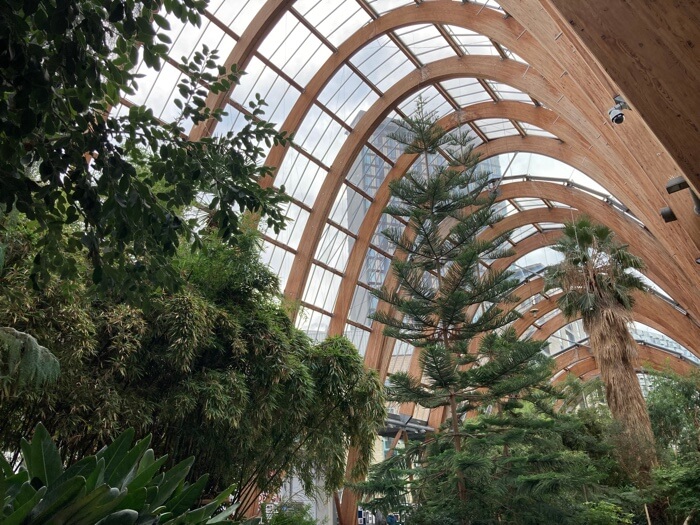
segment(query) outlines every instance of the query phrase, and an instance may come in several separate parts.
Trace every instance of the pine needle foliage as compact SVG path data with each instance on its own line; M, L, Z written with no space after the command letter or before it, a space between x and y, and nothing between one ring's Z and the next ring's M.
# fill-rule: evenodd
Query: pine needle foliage
M368 480L355 488L367 500L363 506L385 512L400 512L409 525L448 524L529 524L560 523L565 524L622 523L630 504L624 497L629 488L615 478L617 466L610 456L610 448L597 418L590 419L588 413L562 414L553 410L558 397L550 393L526 392L497 406L490 414L482 413L465 421L461 428L463 439L461 452L454 449L449 435L437 433L427 438L424 443L413 442L371 470ZM456 498L460 478L468 498Z
M507 242L510 232L491 236L489 229L503 217L496 203L497 194L488 173L480 169L465 132L449 133L439 127L435 116L419 101L415 115L396 125L401 129L391 138L405 145L405 152L417 155L416 169L390 185L393 199L385 212L407 223L405 230L389 229L383 233L397 249L391 266L398 288L374 290L375 296L394 309L380 309L371 317L385 325L384 333L412 345L419 354L421 376L400 372L390 375L387 390L390 400L435 409L447 407L448 421L425 443L412 446L403 454L374 469L368 482L358 489L385 511L406 511L411 513L411 523L486 523L509 522L497 503L526 491L529 496L520 501L552 502L536 494L563 494L575 484L572 465L579 465L576 454L559 454L544 441L557 439L546 420L515 415L526 399L532 407L542 407L551 412L550 393L546 383L551 374L551 362L542 352L547 342L518 340L514 329L504 327L518 316L509 306L516 283L510 271L484 267L481 261L493 261L512 255ZM560 506L549 513L538 512L529 523L550 523L562 514ZM480 414L476 426L466 415ZM515 456L508 451L519 446L523 453ZM447 160L441 164L435 161L438 152ZM531 443L540 434L540 441L531 452ZM494 455L504 458L495 462Z
M469 136L461 132L448 133L438 125L436 117L419 101L415 115L397 123L399 130L391 137L405 147L405 152L417 155L416 169L390 185L393 201L384 212L409 223L406 229L392 228L382 232L396 249L392 270L399 283L399 290L379 289L372 293L400 313L401 317L379 310L371 317L384 324L386 335L400 339L422 349L439 342L455 353L466 353L470 340L478 334L501 327L514 319L514 313L501 310L500 304L512 301L513 280L509 271L485 271L480 266L479 259L495 260L512 254L504 246L510 232L489 239L484 230L501 220L500 214L494 205L497 194L489 190L489 173L477 167L478 157L473 154ZM433 154L439 151L448 159L443 165L435 165ZM469 308L481 304L482 311L477 317Z
M389 393L396 402L415 402L430 409L449 405L453 424L452 431L455 447L459 450L458 414L483 401L484 395L479 393L485 383L471 371L463 370L485 357L481 352L501 340L490 338L477 354L469 353L470 342L477 336L502 327L518 317L514 310L502 309L502 305L514 301L512 292L516 284L510 271L483 269L481 260L494 260L512 255L506 244L510 232L492 237L487 230L502 218L495 204L497 195L491 186L490 174L479 167L468 134L459 130L449 133L438 125L436 114L428 111L420 98L413 116L396 123L398 131L391 137L406 148L404 152L417 155L415 169L390 185L392 202L384 211L408 224L405 229L393 228L382 232L396 248L391 268L398 284L397 289L382 288L371 292L394 310L379 309L370 317L385 325L384 334L413 345L420 354L421 365L427 382L404 373L393 374L390 379ZM530 357L539 350L529 348L523 352ZM438 163L436 153L445 160Z

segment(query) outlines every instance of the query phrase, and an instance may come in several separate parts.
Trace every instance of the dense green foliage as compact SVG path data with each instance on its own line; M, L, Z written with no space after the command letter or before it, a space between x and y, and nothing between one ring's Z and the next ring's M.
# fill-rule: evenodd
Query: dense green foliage
M445 133L419 103L416 116L399 125L403 130L393 138L406 145L406 151L422 155L422 171L411 173L391 186L394 203L386 212L409 221L405 232L394 230L384 232L398 252L391 266L399 284L397 292L381 289L375 294L395 308L399 315L379 312L373 317L386 325L385 333L412 344L420 355L421 374L395 373L389 377L388 395L393 401L415 403L430 409L448 408L450 418L433 436L379 465L368 482L359 486L360 492L378 498L369 505L410 515L411 524L519 523L550 523L583 513L585 507L573 503L590 483L589 459L578 450L588 444L566 445L563 434L565 424L552 416L548 382L552 363L542 352L545 341L519 341L513 329L495 332L518 316L505 308L517 283L508 271L482 268L481 261L507 257L512 253L505 247L509 232L489 239L489 230L502 216L494 205L497 196L489 187L489 174L479 169L465 133ZM433 166L431 156L439 148L447 154L447 165ZM577 431L566 428L567 437L574 439ZM464 416L479 413L478 418Z
M308 505L290 502L286 502L279 505L277 509L270 519L266 522L270 525L317 525L316 522L310 514Z
M374 467L368 482L360 485L361 492L371 500L365 505L385 512L400 510L410 525L427 525L432 523L485 525L495 523L524 524L605 524L632 523L633 514L643 517L643 497L630 483L611 454L614 424L604 407L594 407L567 414L555 411L561 400L557 397L539 392L535 395L524 395L467 419L461 427L462 451L456 453L449 437L440 432L430 436L425 443L412 443L384 462ZM464 500L458 498L457 467L459 465L467 496Z
M661 466L653 472L652 494L657 501L665 501L668 505L666 510L667 524L700 524L700 372L696 372L687 377L682 377L675 374L654 374L652 381L653 386L647 398L649 412L657 443Z
M392 270L400 286L400 291L381 289L372 293L395 308L402 317L379 311L372 317L385 325L385 333L421 348L444 346L446 352L467 354L468 344L475 335L503 326L515 317L511 312L503 312L501 302L510 301L514 284L509 271L482 271L479 259L495 260L512 254L504 245L509 232L492 239L481 232L501 219L501 215L494 205L496 194L486 190L490 184L490 174L477 166L478 157L472 153L469 135L463 132L448 133L437 124L435 115L426 111L420 101L415 115L396 123L401 131L391 136L409 152L421 155L415 169L391 184L392 203L384 212L408 222L406 229L396 227L382 232L396 249L396 255L392 261ZM448 159L447 165L436 165L433 155L439 147ZM471 306L481 306L480 315L474 315Z
M408 525L467 522L474 525L498 523L525 524L559 523L564 524L647 524L647 511L655 525L692 525L700 522L700 378L697 373L684 377L665 373L654 374L647 400L657 443L660 465L652 471L650 485L641 484L630 476L619 458L619 425L611 416L605 405L599 382L583 383L571 380L550 393L539 391L478 412L461 425L462 451L456 454L449 437L441 433L429 436L425 443L411 443L389 459L373 467L368 481L356 487L367 500L362 506L384 512L401 512ZM456 464L460 467L468 496L463 502L458 497Z
M165 457L156 459L153 449L148 448L152 438L148 436L132 445L134 430L123 432L111 444L65 468L56 447L45 428L41 424L36 427L31 441L21 440L23 465L16 473L0 455L0 498L4 502L0 514L0 521L6 525L61 523L68 525L91 525L210 524L223 522L235 510L233 506L211 518L227 499L233 486L203 507L195 508L199 502L207 480L206 474L189 485L186 480L193 458L187 459L164 471Z
M213 93L225 92L239 79L239 71L216 67L217 52L204 48L179 67L188 74L178 84L174 103L180 112L171 122L162 123L150 109L134 104L118 117L109 110L120 103L121 93L134 94L139 75L135 69L140 55L151 73L160 69L169 49L168 17L199 25L207 0L8 0L0 13L0 212L15 209L42 226L42 233L31 253L34 263L30 273L35 283L45 285L56 269L65 277L77 278L82 257L87 254L93 265L92 279L106 290L115 289L136 299L144 299L138 283L145 281L172 288L178 276L167 263L184 237L194 248L200 244L195 222L181 213L203 192L212 195L206 206L222 238L235 240L241 211L255 211L265 216L270 226L279 229L285 221L280 206L285 197L272 188L263 190L258 181L270 172L259 164L263 143L283 143L288 139L261 118L264 101L252 101L247 124L241 131L193 142L184 135L185 125L222 119L222 111L206 108L204 84Z
M686 465L672 461L654 472L655 486L649 487L649 476L641 483L620 451L621 421L612 418L601 400L599 386L589 388L571 381L556 389L548 383L551 363L542 353L545 342L518 340L514 331L501 328L516 316L500 308L510 300L514 284L507 273L480 269L478 259L495 259L509 254L502 249L507 233L489 244L487 227L498 220L487 178L474 169L475 161L461 135L447 135L419 105L416 117L408 120L395 138L407 145L406 151L422 155L423 169L392 185L393 204L386 211L408 221L406 232L390 231L386 235L396 246L398 255L391 264L399 286L396 293L382 288L375 295L393 306L398 314L380 311L373 317L387 325L385 333L414 345L420 354L421 374L395 373L388 380L389 399L433 409L449 408L445 424L422 442L410 443L373 468L367 481L354 486L368 501L363 505L386 513L399 512L409 525L481 525L501 523L532 525L548 523L575 524L647 523L647 512L659 523L680 523L695 511L696 459L688 452ZM615 242L611 231L585 221L568 227L558 249L566 255L563 263L549 272L550 282L563 288L562 310L568 315L582 314L587 329L602 315L620 320L618 330L607 330L614 335L626 330L626 310L632 303L631 291L641 282L626 268L640 268L640 261ZM697 422L689 393L696 387L687 385L672 396L669 390L658 410L665 412L664 403L677 404L681 408L654 415L665 430L667 451L678 451L680 436L692 435ZM638 438L637 442L625 441L627 456L636 457L652 439ZM441 168L430 165L436 149L446 150L449 163ZM633 387L640 389L632 368ZM666 508L659 502L666 497L670 503ZM596 353L597 358L607 360L607 354ZM594 331L592 340L601 347Z
M85 273L82 281L54 279L48 287L34 291L26 278L32 263L24 258L36 236L30 225L21 225L2 234L8 254L0 276L0 323L15 326L49 345L62 364L62 372L56 384L0 403L0 445L8 451L41 420L55 437L63 460L70 461L94 452L126 428L133 427L139 436L151 433L161 437L153 446L157 454L168 454L171 462L195 455L193 475L210 474L209 490L217 491L235 482L235 496L245 503L258 489L274 492L285 475L297 475L310 486L316 474L322 476L329 491L342 486L347 446L356 446L360 452L359 475L368 464L376 430L383 422L385 410L382 389L376 374L365 370L361 357L348 341L340 337L315 345L293 325L280 302L277 279L259 259L257 234L239 235L235 248L215 238L205 241L205 252L183 253L175 260L177 270L188 283L176 293L159 293L149 301L150 309L143 310L94 294Z

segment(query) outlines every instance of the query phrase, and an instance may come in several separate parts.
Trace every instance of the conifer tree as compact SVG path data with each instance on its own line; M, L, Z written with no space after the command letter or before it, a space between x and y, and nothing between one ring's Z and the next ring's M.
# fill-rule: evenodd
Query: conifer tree
M487 268L483 262L509 256L512 252L505 247L509 232L492 237L487 230L503 216L495 204L496 194L491 187L490 174L478 166L478 157L473 153L468 134L459 130L449 133L438 125L436 117L419 101L415 115L397 124L399 130L391 137L405 147L405 153L418 155L417 169L390 185L393 201L385 212L408 223L405 229L387 229L384 234L397 249L391 266L398 283L398 290L383 288L372 293L390 305L399 315L379 310L372 317L385 325L385 334L413 345L419 354L424 377L412 377L406 373L395 373L389 379L389 395L397 402L415 402L427 408L449 407L450 427L443 432L456 456L453 467L460 502L468 499L464 476L458 457L462 451L463 434L460 429L460 419L465 412L518 394L522 389L542 381L550 371L541 360L533 365L533 357L539 354L543 344L519 344L513 331L502 337L493 334L486 337L475 352L469 345L474 338L500 328L517 318L517 313L502 306L515 300L512 293L516 283L510 271ZM438 158L446 159L445 163L435 162Z
M514 300L511 294L515 284L509 271L484 270L480 261L510 256L510 251L503 248L508 233L489 239L481 233L501 219L494 205L496 194L487 190L490 175L477 167L478 157L473 154L469 134L459 131L449 133L439 126L434 114L426 110L423 100L419 100L415 115L397 123L398 131L391 137L405 147L405 153L418 155L417 168L390 185L394 202L384 212L409 222L405 230L398 228L388 229L383 233L397 249L391 268L400 284L398 290L381 289L372 292L381 300L394 307L400 317L378 310L372 317L385 325L385 334L409 343L421 352L424 368L438 375L475 361L478 357L468 353L469 342L478 334L499 328L514 319L514 314L501 309L500 304ZM459 450L457 393L451 385L454 378L446 376L434 386L447 389L446 403L450 406L455 449ZM410 391L416 380L396 373L392 378L392 385ZM438 166L434 161L439 151L447 162ZM480 310L476 315L471 307L478 305ZM424 403L435 405L433 401L419 399Z

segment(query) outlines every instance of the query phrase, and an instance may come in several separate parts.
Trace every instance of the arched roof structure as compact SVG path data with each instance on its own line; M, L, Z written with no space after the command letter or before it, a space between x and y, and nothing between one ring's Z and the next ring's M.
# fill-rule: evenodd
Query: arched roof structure
M387 373L395 351L402 351L406 367L417 366L410 350L383 337L381 328L367 319L367 313L378 306L370 301L368 290L384 283L392 253L377 233L393 222L381 214L389 198L388 183L410 169L415 159L398 151L386 137L391 121L412 113L418 95L448 128L471 130L477 150L502 175L499 198L510 210L501 227L514 226L520 237L512 242L519 255L548 246L559 234L560 223L583 212L610 226L647 264L647 275L668 296L639 299L634 315L700 354L700 218L694 214L688 192L667 193L666 181L681 174L696 191L700 188L700 167L698 161L700 96L677 87L700 79L700 64L692 54L693 41L680 37L695 28L690 22L658 29L657 52L649 35L649 21L664 16L655 3L641 3L630 13L603 0L576 2L555 0L211 0L200 29L173 24L171 57L189 56L203 44L220 51L226 66L235 64L249 73L228 92L207 96L208 107L224 109L229 114L221 123L205 122L188 131L193 140L242 127L248 101L256 92L266 99L270 112L264 117L295 136L293 146L273 146L265 161L276 173L261 184L285 185L292 198L287 213L292 222L280 235L264 231L264 258L280 276L286 295L300 306L296 323L314 337L345 333L365 355L367 364ZM123 104L146 103L163 121L172 118L174 89L182 73L171 62L157 74L146 70L138 91ZM613 126L606 113L619 93L632 105L623 125ZM585 377L595 373L595 364L568 352L557 358L562 370L575 366ZM590 36L621 30L597 12L611 9L626 17L621 37L595 39ZM542 294L541 279L525 281L517 292L523 300ZM539 338L567 323L557 314L536 329ZM665 224L658 210L671 206L678 220ZM538 304L539 317L556 309L551 297ZM526 314L516 325L523 333L537 321ZM678 118L665 124L663 111ZM634 71L644 72L635 84Z

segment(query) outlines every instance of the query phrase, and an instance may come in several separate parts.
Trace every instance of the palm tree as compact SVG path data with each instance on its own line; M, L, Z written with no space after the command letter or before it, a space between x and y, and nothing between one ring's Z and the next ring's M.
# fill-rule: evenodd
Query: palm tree
M587 333L605 386L607 402L613 417L620 426L620 460L631 473L644 478L656 463L651 425L645 402L635 370L637 359L636 344L627 328L632 320L631 311L634 301L633 290L646 291L646 286L638 276L628 270L641 270L644 266L642 260L628 251L626 246L616 242L614 234L608 227L596 224L585 217L565 225L563 236L553 248L564 255L563 261L549 269L547 275L547 289L558 287L564 291L557 304L568 319L580 317Z

